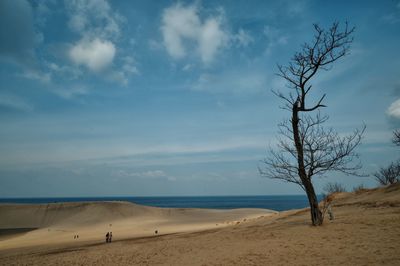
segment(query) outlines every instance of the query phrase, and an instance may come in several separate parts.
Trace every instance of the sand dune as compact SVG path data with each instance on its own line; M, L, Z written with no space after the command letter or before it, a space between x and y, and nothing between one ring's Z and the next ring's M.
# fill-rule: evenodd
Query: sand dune
M5 249L43 245L75 244L93 242L104 242L105 232L112 231L114 240L155 235L156 230L158 235L202 230L230 225L259 217L276 213L268 210L258 209L215 210L205 209L181 209L148 207L126 202L79 202L77 203L60 203L23 205L17 204L6 204L0 205L0 229L3 233L0 237L0 250ZM74 237L79 234L79 238Z
M12 213L16 216L27 221L18 221L21 226L40 226L37 230L4 236L0 242L0 265L400 265L400 185L400 184L388 187L351 193L336 194L333 201L334 221L326 220L322 227L314 227L310 225L309 211L307 209L282 212L275 214L260 210L238 210L226 211L183 209L161 209L138 206L127 203L83 203L50 206L47 214L41 209L46 207L19 206L19 211L9 205L0 207L1 227L17 225L16 218L7 217ZM121 236L124 240L106 244L97 235L109 229L110 220L117 240ZM93 237L92 241L72 241L71 236L77 229L84 239ZM154 236L153 228L160 228L165 235ZM71 215L53 213L52 208L60 210L65 207L65 212ZM57 232L58 228L69 228L70 232ZM32 217L35 213L42 213L42 218ZM50 238L53 233L56 239Z

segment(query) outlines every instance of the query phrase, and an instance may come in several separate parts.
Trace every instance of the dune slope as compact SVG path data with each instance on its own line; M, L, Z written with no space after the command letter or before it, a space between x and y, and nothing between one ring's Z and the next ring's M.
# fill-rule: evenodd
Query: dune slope
M224 226L266 215L271 215L277 212L261 209L246 209L224 210L159 208L143 206L127 202L80 202L74 203L30 204L26 205L14 204L0 204L0 232L0 250L33 246L70 244L74 245L91 242L100 243L104 242L105 232L112 231L115 240L155 235L156 230L158 235L201 230ZM80 238L75 238L78 234Z
M295 210L256 218L251 220L222 227L216 226L203 231L130 239L109 244L67 245L48 247L41 249L35 248L7 250L0 250L0 264L7 265L13 264L34 265L400 265L400 225L400 184L389 187L336 195L332 206L336 218L332 221L326 220L323 226L317 227L310 226L309 210Z

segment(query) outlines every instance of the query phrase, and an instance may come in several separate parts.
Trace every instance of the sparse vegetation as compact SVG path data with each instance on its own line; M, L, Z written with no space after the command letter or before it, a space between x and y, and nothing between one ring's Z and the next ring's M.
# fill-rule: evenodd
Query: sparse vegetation
M391 162L389 166L385 167L380 167L380 169L373 174L374 177L377 182L381 185L388 185L396 183L400 181L400 160L395 161L397 162ZM393 136L392 141L396 146L400 146L400 129L393 131Z
M375 179L382 185L388 185L396 183L400 181L400 161L396 161L398 162L393 162L388 166L386 167L382 167L376 172L374 174Z
M328 195L330 194L337 193L346 192L346 188L341 184L337 182L330 182L325 185L323 189Z
M351 190L355 193L359 193L365 191L366 189L363 184L360 184L360 185L353 187L353 190Z

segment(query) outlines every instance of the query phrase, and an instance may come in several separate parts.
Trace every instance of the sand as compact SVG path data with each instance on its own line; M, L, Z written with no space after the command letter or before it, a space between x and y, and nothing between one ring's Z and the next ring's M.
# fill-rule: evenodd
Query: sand
M13 205L0 205L0 228L32 228L39 228L25 232L5 231L0 236L0 265L7 265L400 265L400 185L354 193L343 193L334 196L333 208L336 219L332 221L326 220L322 227L314 227L310 225L308 209L287 211L279 213L255 209L243 209L227 211L189 209L163 209L146 207L121 202L57 204L41 207L30 205L19 206ZM113 232L114 242L110 244L104 244L103 234L111 228ZM74 240L73 235L79 233L79 240ZM159 230L159 235L154 234L155 227Z

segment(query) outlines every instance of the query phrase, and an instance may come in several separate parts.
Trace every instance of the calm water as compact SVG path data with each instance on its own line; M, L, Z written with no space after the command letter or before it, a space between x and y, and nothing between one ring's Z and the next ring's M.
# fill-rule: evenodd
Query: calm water
M180 197L77 197L55 198L16 198L0 199L0 203L23 203L38 204L43 203L66 202L97 201L127 201L143 205L158 207L189 208L200 208L223 209L246 208L259 208L270 209L280 211L307 207L308 205L307 197L302 195L283 195L281 196L198 196L194 197L190 196Z

